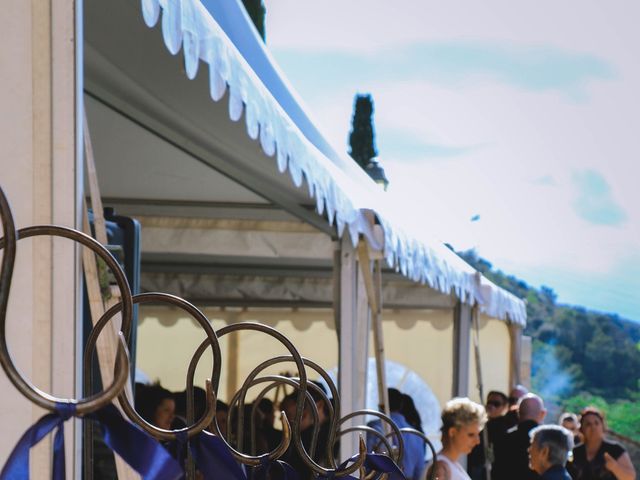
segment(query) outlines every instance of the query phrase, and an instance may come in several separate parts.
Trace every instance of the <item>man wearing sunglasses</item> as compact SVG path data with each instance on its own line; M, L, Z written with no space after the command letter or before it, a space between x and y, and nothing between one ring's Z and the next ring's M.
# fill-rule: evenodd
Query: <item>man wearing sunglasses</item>
M487 450L490 458L492 458L494 436L496 432L500 433L504 430L502 426L496 429L497 424L496 420L503 416L507 412L508 402L507 396L503 392L497 391L490 391L487 397L486 406L486 410L489 420L486 425L488 435L489 445ZM486 478L485 469L485 455L484 436L481 436L481 443L475 447L469 455L467 460L468 464L467 470L472 480L483 480Z
M494 419L503 416L507 412L508 400L507 396L503 393L499 391L490 391L487 397L486 409L489 419Z

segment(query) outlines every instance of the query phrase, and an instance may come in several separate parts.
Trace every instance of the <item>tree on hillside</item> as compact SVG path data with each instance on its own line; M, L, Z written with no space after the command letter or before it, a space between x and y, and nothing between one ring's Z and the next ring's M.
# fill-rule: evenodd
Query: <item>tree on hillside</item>
M263 0L242 0L244 6L252 21L259 33L264 42L265 39L265 20L266 10L264 5Z
M354 112L352 120L352 130L349 137L350 155L364 170L372 159L377 156L377 151L375 145L375 136L373 124L373 102L370 94L356 95L355 99Z
M527 326L524 332L534 340L533 382L536 389L558 395L570 395L584 391L609 399L631 399L640 386L640 350L637 345L640 340L640 325L620 318L616 315L593 312L577 306L558 305L556 293L550 287L533 288L515 277L494 269L491 263L479 257L474 250L457 252L462 258L497 285L527 301Z

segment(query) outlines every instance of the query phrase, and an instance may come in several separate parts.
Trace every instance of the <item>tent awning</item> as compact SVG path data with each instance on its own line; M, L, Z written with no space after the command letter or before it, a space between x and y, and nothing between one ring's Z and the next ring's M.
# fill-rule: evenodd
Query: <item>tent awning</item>
M335 224L339 236L347 228L354 243L363 234L374 248L383 249L388 264L394 266L405 276L446 294L454 292L460 300L470 304L480 303L483 312L523 325L526 319L524 302L493 285L479 281L474 270L440 242L429 239L402 226L384 200L384 194L349 157L334 150L319 131L286 81L255 31L239 1L175 0L142 0L142 15L147 26L153 27L160 21L165 46L174 56L182 50L184 57L184 70L188 79L194 79L203 66L208 67L210 97L219 102L228 92L228 117L237 122L244 116L246 131L250 139L258 140L264 155L275 156L278 169L281 173L288 172L293 184L299 188L306 184L318 215L326 215L330 224ZM370 213L374 214L384 231L384 244L380 246L373 232Z

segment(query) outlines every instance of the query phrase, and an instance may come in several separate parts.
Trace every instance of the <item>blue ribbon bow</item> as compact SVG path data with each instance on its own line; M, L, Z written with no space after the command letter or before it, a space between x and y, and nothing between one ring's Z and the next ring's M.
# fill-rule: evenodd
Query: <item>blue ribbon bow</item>
M76 408L75 404L68 404L58 403L56 407L56 412L45 415L24 433L14 448L0 474L0 480L29 479L29 449L38 443L50 432L57 428L54 439L53 476L55 480L60 479L64 480L65 468L64 441L64 422L75 415Z
M156 440L124 419L116 408L110 404L86 417L99 421L103 429L105 442L113 451L117 453L146 480L177 480L184 475L180 466ZM14 448L0 474L0 480L29 480L29 451L50 432L57 428L54 440L52 480L65 480L64 422L76 414L76 405L59 403L56 407L56 412L45 415L24 433Z
M378 472L381 476L384 472L388 474L388 480L406 480L406 478L402 471L394 461L389 456L381 454L367 453L363 465L367 470ZM354 462L358 459L359 455L355 455L339 466L338 470L342 470L347 467L350 463ZM337 478L334 472L328 475L320 476L319 478L330 480ZM358 480L358 477L350 476L338 477L341 478L351 480Z

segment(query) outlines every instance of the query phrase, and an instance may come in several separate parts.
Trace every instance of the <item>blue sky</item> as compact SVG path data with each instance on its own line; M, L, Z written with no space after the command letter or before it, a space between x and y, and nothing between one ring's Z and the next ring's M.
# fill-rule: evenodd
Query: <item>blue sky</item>
M516 275L535 286L548 285L556 291L560 301L609 312L640 321L640 215L638 205L640 98L640 34L633 19L640 18L640 5L631 1L611 3L570 0L561 3L544 0L529 3L489 0L480 4L455 0L440 2L430 0L387 2L376 0L326 1L312 4L297 0L267 0L267 42L282 69L305 102L309 112L336 148L346 151L354 95L359 92L373 94L378 152L391 182L389 193L405 216L420 220L421 227L459 249L473 248L500 269Z

